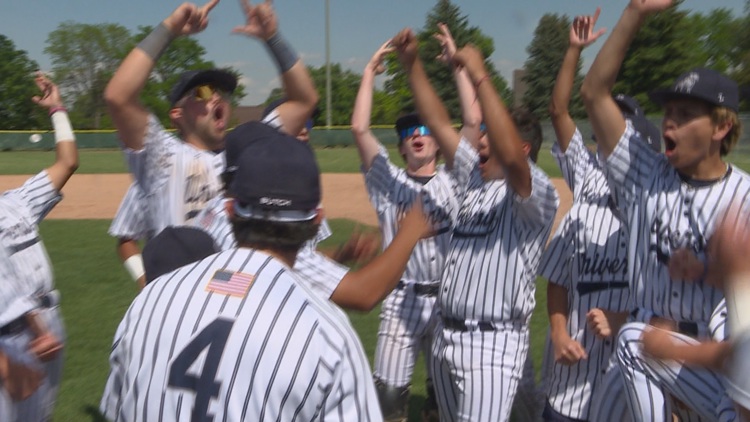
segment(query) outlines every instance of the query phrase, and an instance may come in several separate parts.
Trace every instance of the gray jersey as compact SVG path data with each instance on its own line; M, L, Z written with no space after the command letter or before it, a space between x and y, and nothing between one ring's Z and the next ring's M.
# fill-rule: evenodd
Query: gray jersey
M553 222L559 200L554 187L545 173L531 162L532 194L527 198L520 198L510 191L505 181L497 180L486 182L482 180L477 166L478 154L468 141L462 139L456 152L453 171L458 182L459 198L461 205L454 227L438 300L443 317L454 318L461 320L494 322L515 321L527 324L535 305L535 282L541 256Z
M147 203L144 194L135 181L129 187L125 195L109 228L108 232L112 237L137 240L153 238L153 231L149 229L148 222L146 217Z
M573 205L565 217L543 255L540 274L552 283L562 286L568 291L568 312L567 330L572 339L579 342L590 357L573 365L553 364L548 379L548 403L555 411L569 418L588 420L592 392L600 382L615 345L612 339L599 339L588 327L586 314L590 309L597 308L618 312L630 310L627 270L627 230L621 223L613 204L605 175L594 153L585 146L580 133L577 129L564 154L556 142L552 151L566 181L573 193Z
M698 322L699 337L707 336L709 319L722 297L722 293L702 281L672 280L669 275L668 263L672 253L681 248L689 248L705 263L706 244L718 217L730 204L741 202L746 206L750 191L750 180L747 174L730 164L722 179L708 183L684 179L669 163L664 155L657 154L637 138L631 123L627 122L626 131L606 163L607 177L617 205L631 229L628 262L632 280L633 301L637 309L636 320L647 323L652 315L668 318L672 320Z
M134 301L117 330L110 358L111 369L101 403L101 411L108 419L132 421L146 420L287 421L296 420L373 421L382 420L366 356L354 330L343 313L326 301L319 298L281 262L262 252L241 248L222 252L158 278L144 289Z
M149 118L147 132L145 136L143 149L138 151L126 151L129 167L146 198L147 206L147 222L156 235L167 226L188 224L205 206L208 201L220 193L222 188L220 175L224 168L224 154L199 149L183 141L173 134L166 131L156 117L152 115Z
M317 244L331 236L331 231L326 219L323 219L315 238L305 243L298 253L293 270L308 283L314 291L318 292L323 297L328 299L349 270L348 268L337 263L317 251ZM225 210L226 198L219 196L210 201L193 222L193 225L207 232L214 240L221 250L226 250L236 247L236 243L230 222Z

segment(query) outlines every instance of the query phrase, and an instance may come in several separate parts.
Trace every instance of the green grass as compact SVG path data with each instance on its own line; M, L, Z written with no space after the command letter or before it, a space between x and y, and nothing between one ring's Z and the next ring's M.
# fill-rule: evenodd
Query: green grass
M116 328L136 293L135 284L128 278L115 253L115 241L107 235L108 220L52 220L41 223L41 233L53 264L56 284L62 295L62 311L67 332L64 373L55 413L55 421L98 421L98 405L108 373L108 356ZM379 308L367 314L351 313L350 318L360 336L368 355L372 359L377 338ZM544 334L547 326L544 311L546 289L541 284L537 290L537 307L542 312L536 312L532 320L532 341L531 352L538 368L543 351ZM413 381L411 405L412 412L410 420L418 420L418 411L425 397L424 381L425 377L424 364L422 358L416 365ZM331 220L333 238L323 243L323 247L336 245L345 240L357 224L348 220Z

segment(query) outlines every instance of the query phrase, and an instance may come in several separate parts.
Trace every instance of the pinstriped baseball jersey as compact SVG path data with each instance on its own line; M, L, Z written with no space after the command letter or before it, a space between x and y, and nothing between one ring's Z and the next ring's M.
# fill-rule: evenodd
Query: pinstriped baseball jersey
M241 248L222 252L168 274L146 287L134 301L117 330L110 358L111 369L100 407L105 416L114 421L167 420L261 421L292 420L374 421L382 420L366 356L355 332L342 312L317 296L282 263L263 252Z
M109 228L108 232L111 236L119 238L136 239L148 239L153 237L153 232L149 230L146 217L144 212L147 208L147 203L143 194L137 183L133 182L129 187Z
M682 178L663 155L658 155L637 139L631 123L627 122L626 129L616 148L606 161L608 180L618 205L631 229L629 253L629 270L633 281L634 303L639 310L637 320L648 323L650 313L677 321L693 321L698 323L700 336L707 336L707 324L714 310L724 295L701 281L670 280L667 263L672 253L679 248L689 248L705 263L706 242L713 229L717 216L731 204L741 202L746 206L750 192L750 181L747 174L730 164L722 179L709 183L702 183Z
M727 314L726 299L722 299L713 312L709 322L709 332L712 339L718 342L727 340L729 336L727 324Z
M462 139L456 152L453 171L458 183L459 198L461 205L454 227L438 300L443 317L477 321L519 321L525 324L530 317L535 305L534 293L536 276L544 246L549 235L558 204L558 196L548 177L531 162L532 194L527 198L521 199L508 189L504 180L483 181L478 170L478 154L468 141Z
M330 298L334 291L349 269L333 261L317 251L317 244L331 236L331 231L326 219L323 219L315 238L305 243L299 251L294 266L294 271L304 280L309 283L310 287L326 299ZM225 210L225 204L226 198L219 196L210 201L194 221L193 225L206 231L214 240L221 250L226 250L236 247L233 231Z
M548 401L553 410L569 418L588 420L591 396L601 380L615 346L613 341L600 339L588 327L586 315L589 310L596 308L618 312L630 310L627 270L627 230L615 214L606 177L594 153L585 146L577 128L564 154L556 142L552 149L553 154L573 195L573 205L565 217L543 255L540 274L552 283L565 287L568 292L569 311L567 329L572 339L578 341L587 352L588 358L573 365L553 364L548 383Z
M204 208L207 202L221 192L220 175L224 167L224 154L198 149L166 131L156 117L151 115L149 119L147 132L144 138L144 148L136 154L127 153L129 164L136 180L146 196L149 223L156 235L167 226L187 224Z

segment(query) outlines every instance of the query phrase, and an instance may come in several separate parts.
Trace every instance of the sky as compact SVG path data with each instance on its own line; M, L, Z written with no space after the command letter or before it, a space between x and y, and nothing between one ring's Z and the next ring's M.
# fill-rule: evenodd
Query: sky
M183 0L0 0L0 33L11 39L16 48L24 51L45 70L51 69L51 60L44 52L47 35L65 21L89 24L118 23L135 33L139 25L157 25L181 4ZM467 18L470 26L476 26L494 40L495 50L490 59L510 84L513 70L522 67L527 58L526 48L532 40L534 31L541 16L547 12L570 15L592 14L598 5L602 10L597 27L612 29L628 0L452 0ZM378 47L405 26L418 31L423 28L428 13L436 3L432 0L328 0L330 12L330 61L360 73ZM229 33L233 27L245 23L239 0L221 0L210 14L208 27L195 37L207 51L206 59L211 60L219 66L231 66L241 73L247 96L240 102L244 105L252 105L264 102L271 90L280 85L276 67L260 42L255 39ZM282 33L307 64L317 67L325 64L325 20L326 0L275 0L274 4ZM744 13L745 0L685 0L681 8L701 12L716 8L728 8L737 17ZM600 40L583 52L585 71L604 41Z

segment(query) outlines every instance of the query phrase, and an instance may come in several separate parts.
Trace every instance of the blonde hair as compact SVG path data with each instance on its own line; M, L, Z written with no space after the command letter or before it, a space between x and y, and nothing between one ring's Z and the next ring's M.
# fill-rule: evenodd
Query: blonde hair
M725 124L730 124L733 126L721 142L720 156L727 156L737 143L742 133L742 124L737 113L737 112L726 107L714 107L711 113L711 119L713 124L717 126Z

